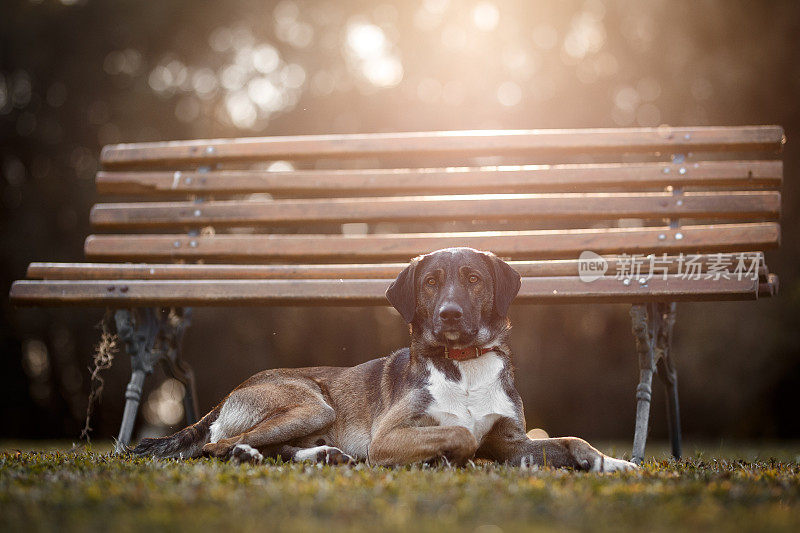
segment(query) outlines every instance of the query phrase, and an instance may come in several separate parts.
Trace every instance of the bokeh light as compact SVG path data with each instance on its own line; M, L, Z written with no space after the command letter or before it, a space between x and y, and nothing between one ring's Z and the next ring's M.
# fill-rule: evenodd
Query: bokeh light
M216 124L243 132L264 132L276 118L291 112L301 101L380 93L394 100L410 96L420 105L474 108L493 101L495 113L524 106L541 123L557 122L548 103L554 99L580 98L581 87L591 88L593 109L606 109L606 123L621 126L652 126L673 120L664 113L662 102L664 75L683 66L691 52L684 34L674 39L663 67L635 77L620 64L620 56L646 54L659 31L653 9L623 9L599 0L536 4L486 0L424 0L411 4L379 3L371 7L301 0L283 0L265 6L252 16L266 25L240 19L221 20L205 34L205 47L188 52L167 51L158 56L138 45L120 46L105 53L102 68L112 79L144 79L154 95L171 103L176 121L186 124ZM27 107L32 94L32 80L25 70L0 74L0 112ZM17 134L28 136L43 130L55 141L62 135L55 126L23 112L17 119ZM709 100L715 91L707 76L693 75L687 83L693 99L699 103ZM51 107L63 107L69 92L64 84L54 84L45 96ZM110 116L99 127L98 137L112 142L120 135ZM348 131L359 122L358 117L339 115L331 122ZM471 127L496 126L498 118L481 111L475 116L484 116ZM694 108L697 123L705 120L701 104Z
M384 31L379 26L357 19L350 21L347 27L346 51L349 62L354 73L374 86L379 88L396 86L403 78L403 67Z
M172 378L168 378L161 383L157 388L148 394L143 406L143 415L148 423L155 426L173 426L179 423L183 419L184 413L184 408L182 402L185 392L185 388L182 383Z

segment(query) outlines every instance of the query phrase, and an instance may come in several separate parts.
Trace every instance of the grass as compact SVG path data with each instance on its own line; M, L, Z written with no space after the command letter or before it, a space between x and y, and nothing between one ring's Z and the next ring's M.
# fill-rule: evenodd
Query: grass
M14 443L4 443L0 455L0 530L118 530L164 529L194 531L206 529L308 531L392 530L438 531L605 530L740 530L800 531L800 468L795 454L799 448L774 450L778 459L734 459L753 453L754 448L714 453L715 458L698 451L688 460L649 459L638 473L599 475L547 469L529 471L489 464L474 465L464 468L408 468L332 467L274 462L259 466L237 465L206 459L180 461L117 457L103 451L13 451Z

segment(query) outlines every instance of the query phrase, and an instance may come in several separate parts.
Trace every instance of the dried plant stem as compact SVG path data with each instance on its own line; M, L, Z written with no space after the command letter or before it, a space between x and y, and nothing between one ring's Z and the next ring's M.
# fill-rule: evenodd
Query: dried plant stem
M85 439L88 444L90 440L89 434L91 430L90 421L95 405L99 400L103 391L104 383L101 373L111 367L114 358L118 350L118 339L116 334L112 333L110 327L112 316L111 312L107 311L99 326L101 330L101 337L93 356L93 368L90 369L91 374L90 381L90 392L86 412L85 424L80 435L80 439Z

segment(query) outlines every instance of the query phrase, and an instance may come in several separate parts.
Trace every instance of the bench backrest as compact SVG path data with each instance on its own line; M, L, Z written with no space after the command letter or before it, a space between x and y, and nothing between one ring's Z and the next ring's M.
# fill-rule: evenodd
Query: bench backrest
M778 245L782 162L777 159L785 138L779 126L585 130L481 131L278 137L107 145L102 154L102 169L97 176L97 190L115 201L95 205L90 218L98 233L86 238L85 253L91 260L226 263L374 263L403 261L420 253L448 246L471 246L513 259L575 258L586 249L602 254L731 252L765 250Z

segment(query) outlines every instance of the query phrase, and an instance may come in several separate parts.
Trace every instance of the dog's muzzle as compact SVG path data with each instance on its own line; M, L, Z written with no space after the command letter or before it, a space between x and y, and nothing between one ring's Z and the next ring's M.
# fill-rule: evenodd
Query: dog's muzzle
M439 308L434 323L434 335L437 339L445 344L451 344L462 345L469 344L475 337L477 330L468 326L465 322L466 318L462 307L457 303L451 301L443 303Z

